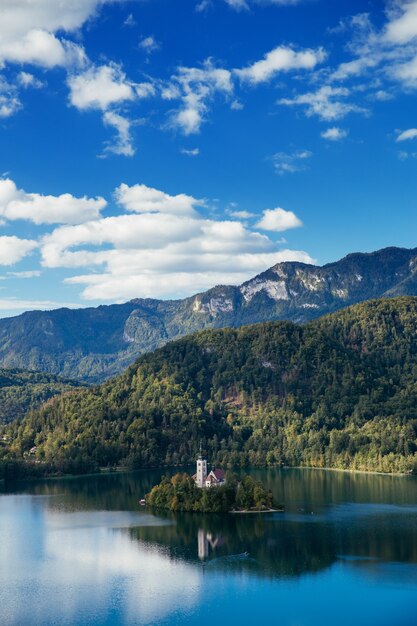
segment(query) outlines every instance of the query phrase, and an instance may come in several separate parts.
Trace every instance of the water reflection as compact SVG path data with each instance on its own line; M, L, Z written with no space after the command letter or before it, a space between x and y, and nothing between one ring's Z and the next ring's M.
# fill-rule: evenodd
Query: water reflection
M187 563L174 563L162 549L155 549L132 540L124 530L133 524L152 525L163 525L171 523L153 516L120 512L109 516L107 512L62 513L50 506L50 499L23 497L0 498L0 561L2 565L0 576L0 600L2 608L1 624L25 625L34 624L72 624L82 623L113 624L114 610L123 624L152 624L177 608L186 609L193 606L198 599L200 573ZM183 582L178 588L178 576ZM124 581L120 588L116 581Z
M276 499L285 504L285 513L238 515L214 515L155 513L139 506L138 501L160 477L161 472L145 472L28 483L7 487L8 492L0 497L0 588L1 624L21 626L63 624L79 625L158 624L195 623L216 618L219 624L236 622L236 609L243 624L275 605L279 597L281 623L308 626L334 624L331 611L325 612L329 596L345 601L347 590L355 599L336 620L340 624L395 625L395 608L401 605L401 624L414 624L414 600L417 589L417 480L409 478L306 471L304 470L255 472L273 491ZM319 617L308 607L307 598L324 606ZM372 605L372 612L363 614L363 602Z

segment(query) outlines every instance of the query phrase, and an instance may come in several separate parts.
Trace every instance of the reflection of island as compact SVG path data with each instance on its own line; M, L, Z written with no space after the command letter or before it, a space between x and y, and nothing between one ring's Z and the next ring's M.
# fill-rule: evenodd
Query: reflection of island
M197 538L198 536L198 556L200 560L204 561L209 556L210 548L213 551L224 543L221 535L214 535L210 532L207 532L204 528L199 528Z

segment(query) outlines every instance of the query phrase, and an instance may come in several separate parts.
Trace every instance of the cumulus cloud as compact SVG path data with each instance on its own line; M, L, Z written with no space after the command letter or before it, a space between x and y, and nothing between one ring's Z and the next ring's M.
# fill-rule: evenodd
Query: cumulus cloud
M35 240L21 239L15 236L0 236L0 265L9 266L16 264L29 254L36 249L38 245Z
M256 225L257 228L269 231L282 232L291 229L300 227L303 225L302 221L298 218L294 212L285 210L281 208L277 208L273 209L268 209L264 211L261 220Z
M204 201L185 194L180 194L173 196L166 193L139 183L131 187L123 183L115 190L115 197L119 205L131 212L142 213L159 213L195 216L195 209L199 206L204 206Z
M326 58L326 52L321 48L315 50L309 49L298 51L288 47L279 46L266 54L262 60L260 60L245 68L235 70L235 72L241 80L246 81L252 84L257 84L268 81L280 72L287 72L300 69L310 70L314 68Z
M104 65L97 67L94 66L89 68L84 72L79 74L70 76L68 80L68 84L70 89L70 100L71 104L80 110L97 109L104 111L111 105L117 104L128 101L132 101L135 97L135 92L132 84L127 81L125 74L119 66L114 65Z
M417 129L415 128L411 128L400 133L396 139L397 142L400 142L408 140L417 138Z
M205 202L183 193L174 195L140 184L129 186L122 183L115 191L116 202L129 213L99 219L72 226L61 226L43 237L41 244L42 265L46 268L96 268L95 273L85 273L71 277L67 283L83 285L83 296L88 299L117 300L142 296L176 297L190 294L218 283L239 283L280 260L312 260L306 252L283 250L266 235L249 228L238 220L206 218L198 210ZM264 230L270 230L274 219L273 230L284 230L301 224L296 216L281 209L284 215L264 213Z
M8 220L27 220L37 224L48 224L61 223L74 224L98 218L101 211L107 204L103 198L77 198L67 193L57 196L29 193L17 188L15 182L10 179L0 179L0 216Z
M77 30L90 18L94 16L98 7L115 0L66 0L58 2L54 0L2 0L0 7L0 60L4 62L17 63L29 63L47 68L72 65L83 61L85 57L83 49L78 45L61 37L61 33L71 34Z
M342 129L338 127L330 127L321 133L321 137L329 141L335 142L340 141L347 137L348 133L347 129Z
M126 104L155 95L155 88L150 82L135 83L127 79L126 75L118 64L110 64L99 66L91 66L81 73L71 75L68 79L68 85L70 89L70 103L81 111L98 110L102 112L104 126L112 127L116 132L116 140L106 142L103 154L110 153L131 157L135 154L135 150L131 133L132 122L127 115L121 113L120 107Z
M211 59L207 59L200 67L180 67L167 83L161 89L162 98L169 101L180 100L181 104L180 108L171 112L168 126L180 130L186 135L198 133L216 96L221 96L229 102L231 108L237 110L242 108L242 104L233 96L236 88L236 79L254 86L268 81L281 72L288 72L302 69L311 70L326 57L324 49L312 50L308 49L296 51L292 48L280 46L267 53L264 58L244 68L228 69L216 66Z

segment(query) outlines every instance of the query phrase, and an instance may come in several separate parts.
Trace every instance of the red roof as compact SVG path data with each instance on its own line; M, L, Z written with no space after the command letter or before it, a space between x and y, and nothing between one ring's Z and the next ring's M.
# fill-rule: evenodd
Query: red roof
M215 480L217 482L223 482L224 480L225 474L224 470L220 469L212 469L207 478L211 480Z

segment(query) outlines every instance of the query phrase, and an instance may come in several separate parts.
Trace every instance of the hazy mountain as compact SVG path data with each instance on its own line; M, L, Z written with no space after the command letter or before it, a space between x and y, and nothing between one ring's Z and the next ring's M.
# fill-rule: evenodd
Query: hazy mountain
M161 346L169 340L206 328L233 327L265 321L282 320L304 322L360 301L386 296L417 295L417 250L389 248L369 254L351 254L337 262L320 267L294 262L279 263L265 272L239 286L219 286L184 300L166 301L151 299L138 299L124 304L74 310L62 309L47 312L33 311L11 318L0 320L0 366L47 371L67 377L93 381L100 381L121 371L140 355Z

